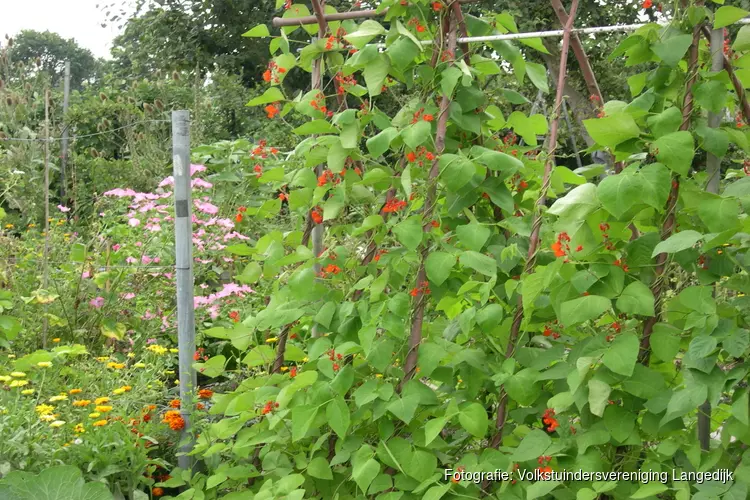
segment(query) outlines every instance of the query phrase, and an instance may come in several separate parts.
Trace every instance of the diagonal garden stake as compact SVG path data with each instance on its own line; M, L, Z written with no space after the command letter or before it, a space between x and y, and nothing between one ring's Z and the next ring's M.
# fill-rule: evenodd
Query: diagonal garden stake
M185 423L181 438L183 445L180 450L182 454L178 458L179 467L188 471L193 465L193 458L186 454L193 449L193 438L191 434L191 411L195 389L197 385L197 375L193 367L193 356L195 352L195 326L193 296L194 289L192 243L190 156L189 112L185 110L172 111L174 195L175 199L175 240L177 303L177 320L179 357L179 382L181 407L181 413Z
M425 200L425 205L423 217L423 231L427 232L432 228L430 223L437 199L437 179L439 172L439 158L445 147L447 129L448 113L451 101L451 94L444 93L441 98L435 138L435 158L432 163L428 178L428 189ZM425 305L425 295L421 293L415 297L413 306L412 321L408 343L408 350L404 365L404 376L397 388L399 394L405 384L415 376L416 372L419 346L421 342ZM447 51L450 57L454 57L457 45L457 22L447 13L448 27L447 32L448 36ZM421 250L420 263L416 281L416 288L421 290L421 285L427 280L425 266L425 262L429 252L427 246L423 245ZM448 65L453 64L452 59Z
M542 220L542 209L546 204L548 190L550 186L559 129L560 114L562 109L563 91L563 86L567 71L567 63L571 31L578 7L578 0L573 0L568 20L564 27L564 31L555 101L548 144L548 151L543 178L541 191L535 205L535 211L533 219L526 264L524 270L524 275L533 274L539 243ZM494 448L500 447L502 440L502 435L506 417L508 400L504 387L501 387L498 398L499 403L497 412L496 427L496 432L490 444ZM516 310L512 324L506 351L506 359L510 359L514 354L524 314L522 297L519 297Z

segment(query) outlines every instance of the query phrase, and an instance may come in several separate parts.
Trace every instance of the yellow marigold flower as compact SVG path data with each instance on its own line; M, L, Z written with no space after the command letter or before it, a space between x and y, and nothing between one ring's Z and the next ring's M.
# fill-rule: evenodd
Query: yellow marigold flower
M175 348L170 348L169 351L171 353L179 353L179 350Z
M126 392L130 391L132 390L132 386L126 385L124 386L122 386L121 389Z
M94 422L92 425L96 427L101 427L107 425L107 420L101 420Z
M52 342L57 343L58 343L62 340L59 338L54 338L53 337Z
M289 367L287 366L282 366L281 368L280 366L280 371L285 372L289 370Z
M8 359L12 359L16 358L16 355L14 354L9 354L7 355Z
M114 408L112 406L104 405L99 405L95 407L95 410L98 412L105 413L110 411Z
M113 394L117 395L121 395L122 394L125 392L122 388L118 388L118 389L113 390Z
M22 378L26 377L26 373L17 371L11 372L11 377L18 378Z
M180 381L178 380L180 379L175 379L174 382L175 385L178 385Z
M40 415L45 415L50 414L54 411L55 407L51 405L45 404L40 404L35 407L35 412L39 414Z
M11 379L11 377L6 375L2 375L4 376L0 376L0 382L9 382Z
M135 363L133 366L136 368L145 368L146 365L144 363L140 362L139 363Z
M101 397L95 399L95 403L96 405L100 405L104 403L106 403L110 401L110 398L108 397Z
M54 396L49 399L49 402L54 402L67 400L68 399L67 395L61 394L63 395L60 395Z
M102 356L100 357L96 357L97 361L104 362L109 360L110 358L107 356Z
M44 361L42 362L38 362L37 365L38 366L42 368L47 368L52 366L52 363L48 361Z
M9 223L5 225L5 229L6 228L10 229L14 227L14 225L10 223Z
M74 432L77 434L80 434L85 433L85 429L83 424L81 423L77 423L74 428Z
M168 375L173 375L176 373L172 370L165 370L165 372L164 373Z
M265 340L266 343L273 343L278 341L278 338L274 337L271 337Z
M77 401L73 401L72 404L75 407L85 407L92 403L91 402L90 400L75 400Z
M74 388L69 391L69 394L73 395L78 394L82 392L82 389L78 388Z
M89 414L88 417L93 419L96 418L100 417L100 413L96 412L93 412Z
M121 369L125 367L125 364L122 363L110 362L106 364L108 368L117 369Z
M149 346L148 345L147 349L157 354L158 355L162 355L166 353L167 353L168 349L162 346L160 346L156 344L153 344Z
M64 425L67 422L60 420L56 420L51 423L50 422L50 427L54 428L58 428Z
M55 407L51 405L43 404L42 404L35 407L35 411L41 415L51 414L54 411Z
M53 421L56 419L55 415L40 415L40 420L48 422Z
M27 385L28 385L29 381L27 380L13 380L9 385L9 387L21 387Z
M135 353L131 352L130 351L127 355L127 357L132 359L133 358L135 357Z
M21 394L26 395L30 395L34 393L36 391L33 389L26 389L21 391Z

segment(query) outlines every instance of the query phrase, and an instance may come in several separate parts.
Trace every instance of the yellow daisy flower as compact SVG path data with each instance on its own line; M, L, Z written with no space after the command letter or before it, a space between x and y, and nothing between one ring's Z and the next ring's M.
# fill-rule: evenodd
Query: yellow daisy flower
M93 412L89 414L88 417L94 419L94 418L98 418L100 415L101 414L97 412Z
M50 427L54 428L58 428L64 425L65 423L65 421L60 420L56 420L51 423L50 422Z
M29 384L29 381L27 380L13 380L9 385L9 387L21 387Z
M114 408L112 406L104 405L99 405L95 407L96 412L105 413L110 411Z
M36 391L33 389L26 389L21 391L21 394L26 395L30 395L34 393Z
M44 361L42 362L38 362L37 365L38 366L42 368L47 368L52 366L52 363L48 361Z
M101 427L107 425L107 420L101 420L94 422L92 425L96 427Z
M96 405L100 405L104 403L106 403L110 401L110 398L108 397L101 397L95 399L95 403Z
M73 395L78 394L82 392L82 389L78 388L74 388L69 391L69 394Z
M18 378L22 378L26 377L26 373L18 371L11 372L11 377Z

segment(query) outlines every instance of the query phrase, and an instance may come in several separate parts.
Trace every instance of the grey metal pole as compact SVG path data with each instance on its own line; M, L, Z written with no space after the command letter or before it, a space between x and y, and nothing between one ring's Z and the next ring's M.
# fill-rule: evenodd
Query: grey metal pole
M577 168L583 168L581 159L578 148L576 143L575 132L572 126L568 108L566 104L566 100L565 97L562 101L562 112L564 116L569 134L569 139L576 158Z
M702 452L706 453L710 451L711 431L711 417L712 409L710 401L707 400L698 407L697 426L698 438ZM721 158L720 158L708 152L706 163L707 180L706 189L708 193L719 194L720 176ZM722 29L715 29L711 31L710 46L712 58L712 70L717 72L723 70L724 66L723 44L724 38ZM716 128L720 125L722 117L723 112L715 113L709 112L708 117L708 126L711 128Z
M63 123L64 125L62 133L61 150L61 161L60 174L61 178L60 189L60 200L62 204L67 205L66 194L66 170L68 157L69 125L67 121L67 114L69 106L70 88L70 61L65 61L64 82L63 115Z
M718 194L719 190L721 159L710 153L707 153L707 164L706 169L708 178L707 181L706 191L710 193ZM718 72L723 70L723 44L724 38L722 29L716 29L711 32L710 44L712 59L712 71ZM718 113L709 113L708 118L708 125L711 129L719 127L722 118L723 110Z
M181 448L182 455L178 457L178 466L186 471L192 468L193 458L185 454L193 449L193 439L191 432L191 418L194 394L197 384L197 375L192 366L195 349L194 291L192 242L191 189L190 166L190 141L189 112L185 110L172 111L173 163L175 210L175 239L177 302L177 319L179 358L179 380L181 407L181 413L186 423L181 436L183 444Z
M50 174L50 124L49 120L50 98L50 93L49 88L45 88L45 118L44 173L44 198L45 202L44 213L44 229L43 268L42 287L45 291L49 285L49 264L50 242L50 227L49 223L50 217ZM42 333L42 347L46 349L47 345L48 327L49 327L47 314L48 310L48 304L44 304L44 309L45 313L43 318Z

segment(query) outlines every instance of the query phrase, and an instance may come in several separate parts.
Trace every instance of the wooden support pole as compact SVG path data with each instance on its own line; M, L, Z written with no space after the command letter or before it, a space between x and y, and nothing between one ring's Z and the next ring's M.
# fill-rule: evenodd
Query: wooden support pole
M746 123L750 124L750 102L748 102L747 94L745 91L744 86L737 76L731 62L727 56L722 51L721 55L723 62L723 67L727 72L740 102L740 106L745 122ZM707 26L702 26L702 31L705 37L710 41L712 37L711 31Z
M426 196L423 217L423 232L429 232L431 228L430 224L437 200L437 179L439 172L439 158L445 147L449 109L451 101L451 94L444 93L441 98L435 138L435 156L428 177L428 188ZM414 300L412 312L412 323L408 343L408 350L404 364L404 375L397 388L397 392L401 392L404 385L414 377L416 373L419 347L421 343L426 297L424 293L418 293ZM457 21L451 17L449 12L444 15L448 18L447 43L447 53L455 55L457 44ZM429 251L427 245L422 245L419 268L417 275L415 287L419 290L423 288L422 284L427 281L425 264ZM444 44L443 37L439 41ZM452 60L448 64L453 65Z
M524 276L533 273L540 239L540 232L542 221L542 208L546 206L547 196L551 181L551 176L554 166L556 148L559 129L560 116L562 109L564 81L567 73L567 65L572 26L575 19L578 6L578 0L573 0L569 16L564 28L563 42L560 57L560 64L556 90L555 105L553 110L548 147L548 151L543 178L541 191L535 205L535 212L533 218L526 263L524 269ZM503 433L507 412L508 397L504 387L501 387L498 397L499 402L496 423L496 432L490 443L490 447L497 448L502 444ZM514 355L524 315L522 297L519 297L506 349L506 359L510 359Z
M190 131L189 112L185 110L172 111L173 168L175 208L175 240L177 300L177 313L179 380L181 411L185 424L181 438L182 444L178 458L178 466L185 470L190 470L194 462L192 457L186 454L193 449L193 438L191 432L191 424L194 393L197 385L197 374L193 367L195 349L194 288L192 242L191 190L190 159Z

